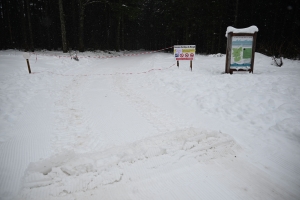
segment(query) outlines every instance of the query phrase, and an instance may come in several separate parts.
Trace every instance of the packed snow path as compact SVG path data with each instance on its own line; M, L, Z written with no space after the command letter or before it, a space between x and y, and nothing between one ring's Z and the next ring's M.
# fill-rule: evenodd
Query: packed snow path
M193 73L189 68L189 62L180 62L180 67L175 66L172 54L162 53L106 59L81 58L79 62L70 59L45 56L31 57L32 74L28 74L25 62L19 51L0 51L1 104L0 121L0 199L136 199L299 199L300 195L300 125L300 62L285 60L282 69L269 64L272 59L257 53L254 74L244 73L224 74L225 57L197 55L193 65ZM84 53L92 57L94 53Z

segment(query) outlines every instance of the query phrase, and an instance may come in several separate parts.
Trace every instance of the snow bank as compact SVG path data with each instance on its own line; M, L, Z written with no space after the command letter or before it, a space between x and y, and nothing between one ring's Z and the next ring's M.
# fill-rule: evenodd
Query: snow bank
M230 159L234 158L240 153L241 149L231 136L218 132L210 132L192 128L185 130L177 131L158 136L145 139L133 143L118 147L112 148L106 151L86 154L75 154L74 151L66 151L47 159L30 164L26 172L23 183L24 187L21 194L19 194L19 199L32 199L36 198L41 199L46 199L50 196L54 198L64 196L78 192L83 192L107 185L122 182L129 182L136 175L130 171L142 166L147 169L149 173L160 166L154 163L181 163L184 158L189 158L199 163L206 164L213 162L217 159ZM171 156L172 160L168 160Z

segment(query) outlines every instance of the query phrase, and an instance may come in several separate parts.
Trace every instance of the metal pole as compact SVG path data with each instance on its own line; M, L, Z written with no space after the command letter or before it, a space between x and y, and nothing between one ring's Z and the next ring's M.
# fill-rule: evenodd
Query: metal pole
M192 60L190 60L190 66L192 72Z
M177 65L179 69L179 61L177 59Z
M29 61L30 60L26 59L29 73L31 73L31 71Z

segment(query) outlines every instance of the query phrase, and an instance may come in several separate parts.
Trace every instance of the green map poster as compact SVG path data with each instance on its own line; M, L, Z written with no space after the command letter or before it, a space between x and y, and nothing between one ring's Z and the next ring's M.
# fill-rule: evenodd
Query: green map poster
M251 36L233 36L232 39L232 48L231 57L230 68L235 69L240 69L238 68L245 69L250 69L251 63L252 53L252 49L253 37Z

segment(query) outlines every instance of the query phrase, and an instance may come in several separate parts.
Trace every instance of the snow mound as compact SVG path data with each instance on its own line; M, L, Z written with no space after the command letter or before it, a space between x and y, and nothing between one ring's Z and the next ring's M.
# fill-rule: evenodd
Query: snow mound
M210 54L209 57L222 57L226 55L227 54L218 53L216 54Z
M102 152L87 154L77 154L72 151L66 151L35 163L30 164L25 174L23 181L24 183L19 198L24 199L31 199L36 198L43 199L50 196L54 198L63 196L78 192L84 192L88 190L92 190L112 184L116 184L130 178L130 171L134 171L136 165L138 166L142 165L143 174L151 171L169 163L180 163L183 168L189 164L182 158L186 158L196 163L207 164L212 162L216 159L225 159L234 157L239 153L241 149L231 136L220 132L212 131L205 131L192 128L176 131L166 134L141 140L131 144L112 148ZM162 165L158 163L165 163Z

